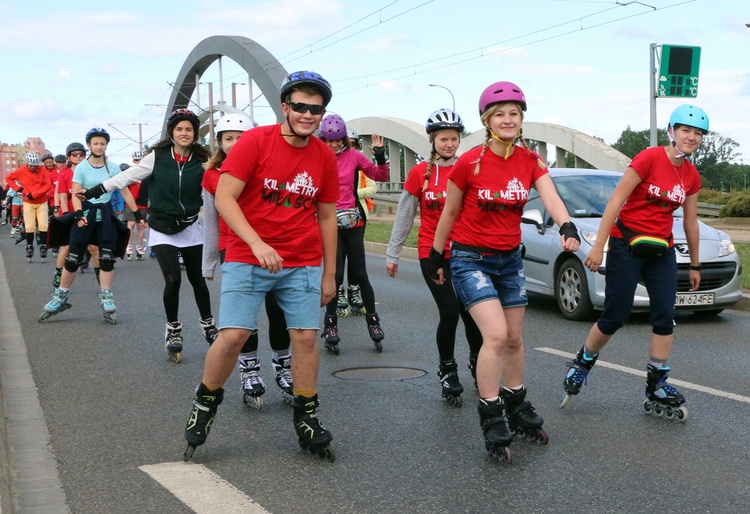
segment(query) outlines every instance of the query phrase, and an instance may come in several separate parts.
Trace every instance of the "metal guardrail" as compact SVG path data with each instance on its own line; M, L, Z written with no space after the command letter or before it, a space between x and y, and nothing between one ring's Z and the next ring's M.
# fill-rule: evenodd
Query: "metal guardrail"
M697 211L700 216L720 217L720 212L722 205L715 204L711 204L700 202L698 202L698 206Z

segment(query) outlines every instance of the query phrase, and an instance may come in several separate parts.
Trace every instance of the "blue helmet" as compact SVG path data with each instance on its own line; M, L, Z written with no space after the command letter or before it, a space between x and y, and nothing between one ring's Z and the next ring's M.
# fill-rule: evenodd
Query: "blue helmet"
M709 130L709 120L707 115L701 108L688 104L684 104L677 107L672 113L669 120L669 127L673 127L676 125L684 125L700 129L705 134L707 134Z
M332 98L332 90L329 82L316 72L308 71L297 71L287 75L283 81L280 88L280 98L282 103L286 102L286 98L291 91L298 86L307 85L314 87L319 91L323 98L323 105L327 106Z
M104 137L107 143L111 142L110 141L110 136L106 130L102 128L92 128L86 133L85 139L87 145L93 137Z

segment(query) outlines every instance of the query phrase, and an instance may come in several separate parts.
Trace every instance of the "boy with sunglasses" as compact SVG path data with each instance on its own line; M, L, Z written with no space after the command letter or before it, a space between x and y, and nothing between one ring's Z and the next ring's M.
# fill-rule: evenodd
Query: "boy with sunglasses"
M330 444L332 436L317 419L317 378L319 363L317 340L320 307L331 301L335 294L337 227L335 206L339 189L337 165L334 153L322 142L313 136L333 95L329 83L315 72L300 71L288 75L281 85L280 98L285 121L280 124L255 128L244 133L223 163L215 197L216 208L231 230L228 236L222 278L219 336L207 353L202 382L197 388L192 411L185 430L188 447L185 453L186 460L191 457L196 447L204 443L223 395L223 388L249 335L258 329L257 318L267 293L273 290L286 318L292 349L292 361L294 424L301 447L331 462L336 458Z

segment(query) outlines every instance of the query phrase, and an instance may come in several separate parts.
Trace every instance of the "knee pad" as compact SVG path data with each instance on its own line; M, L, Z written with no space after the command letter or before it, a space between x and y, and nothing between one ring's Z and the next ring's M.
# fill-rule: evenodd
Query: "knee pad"
M110 249L101 248L99 258L99 266L100 270L106 272L110 272L114 270L115 259Z
M83 258L79 255L71 252L65 259L64 268L68 271L72 273L76 272L83 262Z

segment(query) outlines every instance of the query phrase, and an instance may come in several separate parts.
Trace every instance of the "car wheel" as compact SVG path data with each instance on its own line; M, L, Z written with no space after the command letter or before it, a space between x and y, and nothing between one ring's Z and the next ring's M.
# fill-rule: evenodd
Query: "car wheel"
M710 310L705 310L693 311L693 314L698 317L707 318L719 315L725 309L708 309Z
M555 295L559 309L565 318L577 321L591 320L594 315L594 311L591 301L588 288L588 281L585 270L583 266L577 258L568 258L560 267L557 274L555 285Z

